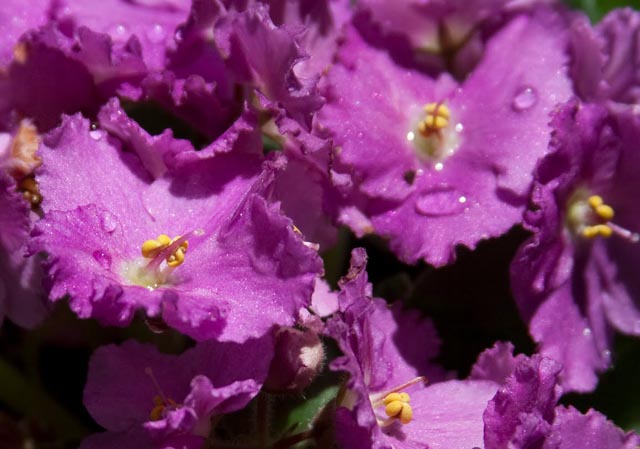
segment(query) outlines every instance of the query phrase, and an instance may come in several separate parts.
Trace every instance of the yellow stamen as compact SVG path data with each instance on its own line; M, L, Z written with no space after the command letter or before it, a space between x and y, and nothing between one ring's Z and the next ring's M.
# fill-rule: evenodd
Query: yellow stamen
M171 244L171 238L165 234L161 234L154 240L148 240L143 243L141 248L141 252L144 258L154 258Z
M33 177L30 176L25 178L21 181L19 185L19 189L22 193L24 198L30 203L33 208L39 206L42 201L42 196L39 190L39 186Z
M605 224L596 224L598 225L586 226L582 231L582 235L587 238L591 239L599 236L601 237L608 238L612 236L613 232L612 228Z
M180 265L184 262L185 256L188 247L188 243L189 242L185 241L175 250L176 251L166 258L167 264L171 267L176 267Z
M143 257L153 259L166 249L173 243L182 237L178 236L172 239L167 234L161 234L155 240L151 239L144 242L141 247L141 252ZM173 268L179 266L184 262L186 253L189 245L186 240L177 247L173 253L169 254L166 258L167 265Z
M601 218L606 221L609 221L613 219L615 214L614 210L611 206L604 204L597 206L595 209L596 214Z
M398 418L402 424L408 424L412 419L413 414L411 406L409 405L410 397L406 392L399 393L395 392L389 394L382 400L385 405L385 412L389 418Z
M180 405L170 398L167 398L162 391L150 367L146 367L145 372L150 378L154 386L158 392L158 395L154 396L153 401L154 406L151 411L149 416L151 421L156 421L161 419L164 417L164 413L167 408L171 408L174 409L179 407Z
M424 109L426 116L418 125L418 130L424 137L428 137L433 134L448 126L450 115L450 110L445 104L439 103L430 103L425 105Z

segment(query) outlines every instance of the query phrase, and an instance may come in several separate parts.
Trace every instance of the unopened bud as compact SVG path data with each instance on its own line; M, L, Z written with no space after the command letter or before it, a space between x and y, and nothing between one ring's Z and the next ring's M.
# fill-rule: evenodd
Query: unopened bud
M276 334L275 352L265 384L267 390L275 393L294 392L302 391L310 384L321 369L324 358L324 349L321 341L317 333L311 330L304 331L292 328L283 327Z

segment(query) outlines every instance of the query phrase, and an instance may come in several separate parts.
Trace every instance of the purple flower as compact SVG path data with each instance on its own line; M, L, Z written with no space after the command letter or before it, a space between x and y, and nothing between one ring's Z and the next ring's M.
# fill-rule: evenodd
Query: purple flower
M329 333L337 340L344 355L333 362L332 369L347 371L350 375L344 395L338 399L339 407L336 414L336 437L342 448L389 448L393 447L468 448L482 445L483 434L482 413L499 386L491 380L441 381L446 374L431 362L438 352L439 341L432 324L413 312L400 310L397 306L390 308L380 299L371 299L371 286L367 283L364 250L358 249L353 251L351 270L341 282L340 305L343 316L334 318L328 323ZM431 385L425 386L427 378Z
M51 6L51 0L38 0L29 2L27 6L24 1L16 0L6 0L0 13L0 21L3 25L3 31L0 42L0 67L7 67L14 56L14 49L19 40L20 36L29 29L38 27L45 24L49 18L49 14Z
M86 27L95 32L108 35L116 47L127 47L133 38L140 47L140 52L148 69L153 71L165 68L167 49L175 46L174 37L177 28L188 16L191 1L187 0L167 0L160 2L131 2L124 0L105 0L98 3L91 3L80 0L61 0L54 11L54 20L76 27Z
M322 267L315 250L308 248L293 228L291 221L280 213L278 205L267 200L274 174L285 162L281 159L267 162L261 170L262 160L255 150L260 144L255 128L242 119L215 143L199 152L185 151L175 153L156 148L164 137L150 138L143 144L130 146L132 150L145 149L140 155L122 150L120 142L100 129L90 130L88 121L79 116L64 117L62 126L45 137L40 153L44 163L37 176L44 199L42 206L44 218L37 224L31 249L48 254L48 284L52 301L68 296L72 310L82 318L95 317L105 324L127 325L138 308L150 316L161 316L168 324L195 338L241 341L262 335L275 325L292 325L300 308L309 304L315 279ZM232 145L233 151L217 152L218 146Z
M178 356L160 353L152 346L129 341L120 346L112 345L99 348L91 358L87 382L84 393L84 403L92 417L109 432L89 436L80 446L84 449L108 447L169 447L179 441L186 447L199 448L212 430L212 418L243 408L260 390L268 371L273 345L271 335L257 340L249 340L243 344L210 342L202 343Z
M516 14L536 9L541 5L558 3L554 0L483 0L479 1L471 0L407 0L391 3L381 0L365 0L358 2L358 20L370 21L375 27L369 31L376 34L378 39L393 44L396 56L431 71L451 70L460 75L468 72L482 56L487 37Z
M535 173L532 207L525 216L525 226L535 234L521 247L512 264L512 288L522 315L529 324L531 336L540 344L540 353L561 362L565 366L561 375L563 387L568 390L589 391L597 384L596 372L606 369L611 361L610 344L614 329L627 334L640 335L640 310L637 303L640 291L636 270L639 252L637 247L640 216L637 212L637 198L640 191L637 174L640 164L637 142L640 137L640 122L632 113L610 114L604 106L583 104L573 101L557 111L553 119L554 136L551 146L552 152L539 163Z
M640 27L640 13L629 8L612 10L594 29L586 16L580 15L574 18L571 29L574 56L573 60L572 73L577 91L581 97L589 101L610 101L619 107L625 105L636 105L640 99L640 55L637 50L638 34Z
M37 208L41 197L33 177L33 171L41 162L35 154L39 143L39 137L35 128L28 120L23 120L14 134L0 133L0 212L0 287L0 325L5 316L15 323L30 328L38 324L45 316L44 295L41 288L41 273L38 257L26 257L26 247L36 214L32 212L32 207Z
M624 432L598 412L589 410L585 415L574 409L556 405L561 392L559 385L561 366L555 361L536 354L530 358L520 355L514 358L507 354L513 347L499 344L483 354L479 362L486 366L491 365L495 368L502 365L500 371L507 369L512 371L510 375L502 381L502 386L488 405L484 414L484 449L502 449L506 448L521 449L535 447L547 449L567 449L585 445L585 441L591 447L604 447L612 449L628 449L636 447L640 441L638 434Z
M39 29L31 30L23 35L14 52L15 56L6 73L0 77L0 86L7 91L0 104L0 126L8 130L14 126L15 116L32 118L40 132L45 132L59 124L61 114L81 111L88 115L94 115L104 101L116 93L129 92L146 74L147 70L141 58L139 44L134 38L126 46L115 46L108 35L98 33L81 26L70 31L60 27L59 23L51 22Z
M169 67L181 78L198 76L215 86L221 93L220 98L231 97L238 92L233 88L237 83L246 87L249 94L255 89L284 108L291 117L309 127L312 112L320 108L322 101L316 90L316 78L304 79L298 78L292 69L304 56L294 38L286 29L276 26L272 21L264 4L252 2L244 9L240 3L228 9L217 3L195 2L189 19L180 29L178 47L172 55Z
M548 115L557 102L567 100L571 90L565 71L567 38L562 18L548 11L542 11L532 17L521 15L513 19L488 42L482 61L460 86L445 74L436 81L422 73L399 66L386 51L371 47L352 27L326 82L327 104L318 112L316 126L319 132L332 137L336 147L333 168L334 184L347 193L339 219L353 227L358 235L373 231L389 238L391 247L402 260L413 262L422 259L437 266L448 263L455 258L455 246L461 244L473 248L480 240L500 235L519 222L529 194L532 170L538 158L546 152L550 134Z

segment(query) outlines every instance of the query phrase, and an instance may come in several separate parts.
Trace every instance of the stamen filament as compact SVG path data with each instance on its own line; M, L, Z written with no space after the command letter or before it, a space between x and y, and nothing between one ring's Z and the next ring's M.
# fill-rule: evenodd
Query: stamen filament
M427 383L428 379L424 376L419 376L409 381L397 386L390 390L372 395L371 400L373 407L376 408L382 405L386 405L384 403L385 398L394 393L399 393L414 385L421 383Z

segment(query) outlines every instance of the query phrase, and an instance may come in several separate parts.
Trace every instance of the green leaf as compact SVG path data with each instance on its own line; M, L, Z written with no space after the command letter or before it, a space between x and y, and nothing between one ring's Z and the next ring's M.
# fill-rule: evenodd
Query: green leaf
M584 10L593 23L597 23L606 13L613 9L628 6L634 6L637 8L638 4L637 2L633 2L629 0L567 0L567 2L571 7Z

